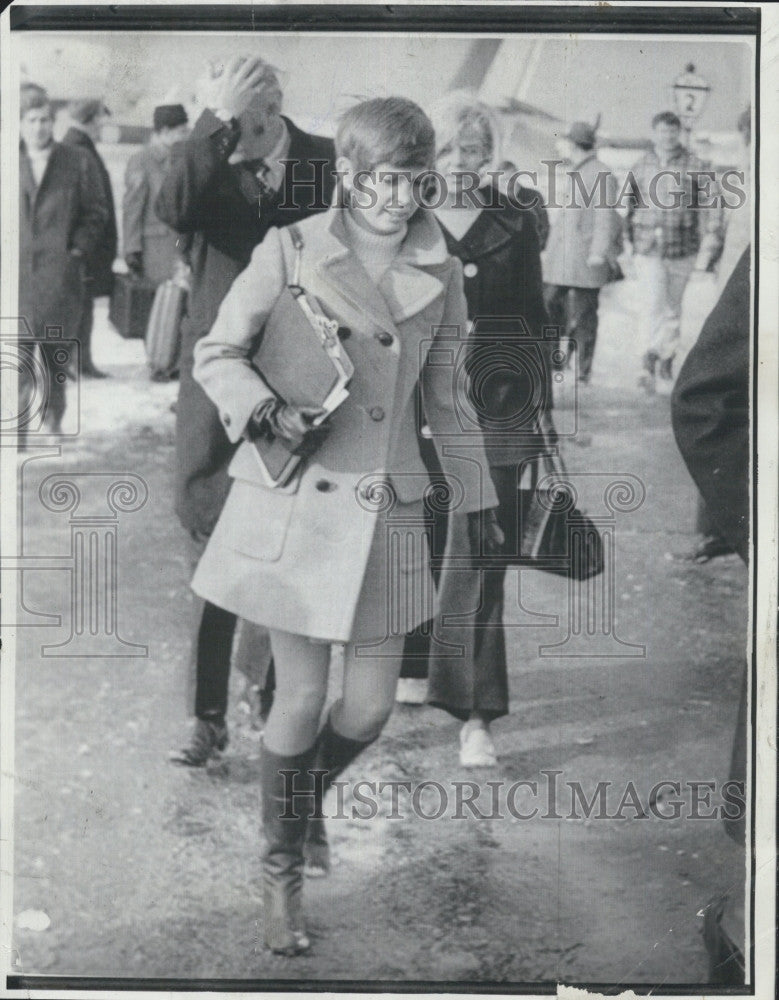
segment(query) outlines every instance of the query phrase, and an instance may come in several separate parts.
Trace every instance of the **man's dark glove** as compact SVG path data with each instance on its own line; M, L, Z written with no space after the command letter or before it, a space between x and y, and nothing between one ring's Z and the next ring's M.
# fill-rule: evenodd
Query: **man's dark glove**
M315 426L312 422L324 412L321 408L300 406L284 403L280 400L271 400L257 408L251 419L248 430L251 438L268 434L281 440L292 453L304 457L313 454L329 433L330 427L326 422Z
M482 556L495 556L501 552L505 539L504 534L498 523L496 508L491 508L481 511L468 512L468 533L470 549L470 554L475 557Z
M133 252L127 254L125 257L125 261L130 271L136 276L140 277L143 273L143 256L141 252Z

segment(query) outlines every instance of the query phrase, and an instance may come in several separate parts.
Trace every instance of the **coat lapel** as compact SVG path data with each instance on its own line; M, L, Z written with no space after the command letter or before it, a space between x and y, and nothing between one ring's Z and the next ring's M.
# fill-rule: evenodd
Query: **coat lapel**
M332 250L319 265L319 274L331 287L354 307L367 315L376 325L397 335L397 325L410 319L419 313L442 294L444 286L439 276L446 270L447 250L440 228L429 213L419 210L410 221L408 234L393 264L384 275L378 288L372 281L359 260L349 247L341 209L335 209L329 232L333 243Z
M357 255L353 253L349 246L341 208L335 208L329 227L325 254L317 267L318 274L339 296L347 301L352 308L365 315L377 326L397 336L397 329L386 301L363 267Z
M60 143L54 143L43 174L40 183L35 190L33 201L33 206L36 207L44 191L51 182L51 178L55 175L57 167L57 162L60 157L61 147ZM28 165L31 174L31 168L28 163Z
M28 156L23 150L20 150L20 185L27 205L28 213L31 214L34 207L35 201L37 194L37 187Z

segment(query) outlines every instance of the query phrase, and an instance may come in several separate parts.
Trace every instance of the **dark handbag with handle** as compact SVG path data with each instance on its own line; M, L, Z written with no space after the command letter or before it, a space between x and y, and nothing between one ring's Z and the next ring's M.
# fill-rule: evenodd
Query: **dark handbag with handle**
M121 337L128 339L144 339L157 288L155 284L143 278L139 278L131 274L117 274L110 300L109 319Z
M566 488L566 474L561 458L549 446L545 452L531 461L531 488L519 490L519 555L507 558L509 563L584 580L602 573L604 564L602 538L595 524L581 511L573 505L571 492Z

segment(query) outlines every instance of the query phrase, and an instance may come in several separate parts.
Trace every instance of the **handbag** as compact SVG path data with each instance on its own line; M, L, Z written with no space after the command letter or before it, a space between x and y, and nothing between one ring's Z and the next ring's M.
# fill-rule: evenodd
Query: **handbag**
M265 324L252 363L270 389L285 403L320 408L329 416L348 398L348 386L355 370L338 337L339 324L327 317L317 300L300 285L300 273L303 239L298 227L293 224L286 229L295 253L292 281L286 285ZM262 476L269 487L281 487L287 483L303 458L294 451L290 451L284 440L266 434L253 439L252 443Z
M566 474L561 458L553 452L545 440L546 447L544 452L531 461L531 489L519 489L519 528L518 533L519 555L509 561L523 567L529 567L581 580L599 575L603 571L604 563L602 538L594 522L570 502L570 492L565 488Z

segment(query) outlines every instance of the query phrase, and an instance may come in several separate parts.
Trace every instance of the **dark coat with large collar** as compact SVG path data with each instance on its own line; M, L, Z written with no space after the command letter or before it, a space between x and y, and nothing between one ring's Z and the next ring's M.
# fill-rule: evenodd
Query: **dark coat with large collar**
M54 143L40 186L36 184L29 160L22 145L20 149L20 219L19 314L29 323L35 337L44 339L47 326L60 327L65 338L75 337L84 302L84 262L93 256L100 241L108 218L109 208L102 194L96 169L86 154L73 147ZM73 250L80 251L81 257L74 255Z
M698 339L682 366L672 396L672 422L677 443L692 476L718 529L746 562L748 556L749 534L749 439L750 417L749 403L750 349L750 247L743 253L717 303L705 322Z
M117 252L118 239L114 200L111 182L108 171L91 138L80 129L71 127L62 139L64 144L74 146L82 150L89 156L98 176L100 193L108 208L108 217L96 247L86 262L88 275L91 280L90 292L94 296L110 295L113 288L113 265Z
M253 249L263 240L270 227L280 228L329 207L333 191L334 148L332 140L304 133L285 118L290 137L287 173L295 182L289 207L281 207L283 190L276 203L259 211L257 198L252 195L252 176L246 167L228 162L238 143L239 134L206 109L200 117L188 139L173 146L170 166L156 202L157 216L178 232L191 235L192 290L188 318L184 325L177 416L176 511L187 529L210 534L223 505L229 486L226 469L233 452L213 404L192 377L192 356L195 343L210 330L220 305L234 281L249 262Z
M465 292L472 326L468 367L471 383L471 402L483 431L489 464L496 466L519 464L524 458L539 453L540 438L534 433L536 421L552 406L551 357L556 341L544 332L549 322L544 302L539 243L534 214L509 200L494 187L476 193L485 206L463 238L457 239L442 225L448 251L463 262Z

